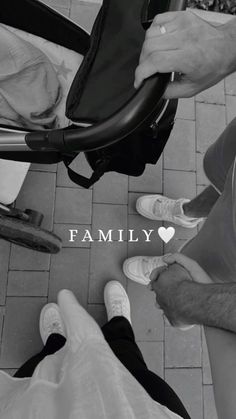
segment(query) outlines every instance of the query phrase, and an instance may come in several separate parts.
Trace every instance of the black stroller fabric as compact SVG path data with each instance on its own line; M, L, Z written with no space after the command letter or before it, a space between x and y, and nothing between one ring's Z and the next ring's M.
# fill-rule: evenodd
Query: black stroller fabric
M145 35L146 24L141 22L148 16L149 21L159 12L167 10L169 1L131 0L105 0L97 18L90 38L78 28L78 38L76 38L75 25L63 18L53 11L35 0L3 0L0 13L0 21L38 35L39 31L37 20L45 21L45 34L40 35L54 42L59 30L65 29L66 36L56 42L85 54L85 58L73 82L67 100L66 116L75 124L68 129L79 129L78 125L82 123L93 124L104 120L122 108L135 93L133 85L135 69L136 69ZM169 137L173 124L177 105L177 101L172 101L167 105L163 99L159 114L165 106L162 116L156 125L157 115L153 115L140 126L133 133L114 145L101 149L85 153L88 161L94 172L91 179L87 179L74 172L68 167L78 153L62 152L0 152L0 158L43 163L53 163L63 160L67 167L69 176L71 180L87 188L97 181L106 171L113 171L139 177L143 172L147 163L155 164L160 156ZM25 14L26 7L29 12L23 19L23 27L20 27L10 15L13 6L19 9L19 13ZM36 33L33 28L28 27L30 21L35 22ZM53 36L50 34L51 27Z
M142 17L146 17L148 4L142 0L137 0L130 2L126 0L105 0L102 8L95 24L91 39L91 47L73 83L67 102L67 117L75 122L94 123L104 120L116 112L135 94L134 83L134 73L139 61L140 53L145 36L145 31L142 22ZM100 150L85 153L88 161L94 172L90 181L76 174L69 169L68 173L71 180L85 187L89 187L102 176L104 172L113 171L139 177L144 171L147 163L155 164L159 158L169 137L173 124L177 105L177 101L171 101L158 124L155 123L156 115L133 133L118 143ZM165 10L162 2L155 6L151 1L153 17L156 13Z

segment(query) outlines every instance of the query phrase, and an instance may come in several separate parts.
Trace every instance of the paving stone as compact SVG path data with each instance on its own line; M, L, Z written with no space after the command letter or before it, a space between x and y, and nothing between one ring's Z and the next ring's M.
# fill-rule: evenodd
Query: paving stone
M165 367L169 368L180 367L201 367L201 331L199 327L195 327L185 332L173 327L167 327L165 331Z
M123 273L122 268L123 263L127 256L127 243L123 242L103 243L97 242L92 243L91 252L90 274L89 287L89 303L93 303L98 304L103 303L103 291L106 283L111 280L116 280L122 283L126 288L126 278Z
M19 368L23 363L42 349L42 342L40 337L38 328L40 311L47 302L47 298L23 297L7 297L6 309L3 333L2 348L1 352L0 365L1 368Z
M22 187L19 195L16 201L16 207L23 209L29 208L40 212L45 216L42 223L42 227L49 230L52 230L53 222L53 215L54 207L55 193L56 173L49 173L37 172L29 171L27 175L24 183Z
M164 170L164 195L170 198L178 199L179 198L186 198L191 199L196 196L196 173L194 172L179 171L171 170Z
M58 187L56 191L55 213L54 218L55 223L70 224L91 224L92 208L92 190L85 190L77 188L64 188Z
M213 386L205 386L204 384L203 388L204 408L204 419L217 419L218 417L215 404L215 400L214 395Z
M130 301L131 307L131 315L133 327L135 332L135 336L137 341L164 341L164 323L163 314L162 310L157 308L156 303L155 294L145 287L132 281L128 281L128 293Z
M161 193L162 191L162 167L163 163L162 160L162 156L157 163L156 165L149 165L151 164L146 165L146 168L143 175L140 177L129 177L129 191L133 192L137 192L156 193Z
M212 384L212 379L210 363L209 358L208 350L205 337L204 331L202 329L202 362L203 380L203 384L208 385Z
M84 153L79 154L76 158L75 158L73 162L71 163L70 168L81 175L86 177L89 178L91 177L92 171L85 157ZM57 177L57 186L64 187L81 188L83 188L71 181L68 175L67 170L63 162L62 162L58 164Z
M225 117L225 107L221 105L217 105L202 103L197 103L196 108L196 123L197 145L197 151L201 153L205 153L209 146L215 142L224 129L226 124Z
M229 124L236 116L236 111L235 113L236 105L236 96L234 96L226 95L226 114L227 124Z
M155 373L159 376L162 377L164 376L163 363L163 352L164 354L163 346L163 342L137 342L145 361L147 365L150 370L151 371Z
M8 280L7 295L10 296L40 297L47 296L49 276L49 272L23 271L10 271L8 275Z
M231 95L236 95L236 73L233 73L225 79L225 84L226 94Z
M93 192L93 202L96 203L127 204L128 198L128 176L116 173L107 173L94 185Z
M29 249L15 245L12 245L11 248L10 261L9 266L10 270L25 271L48 271L50 267L50 255L48 254L39 252Z
M71 7L70 17L78 24L83 28L88 31L90 32L92 28L98 12L100 8L100 4L96 3L91 3L83 2L75 3L75 1L73 1Z
M197 185L209 185L210 182L209 181L204 171L203 165L204 155L205 154L197 153L196 152L197 170Z
M119 234L118 230L124 230L123 235L125 241L127 238L127 206L122 205L102 204L93 204L92 235L94 239L99 239L99 234L98 230L102 230L105 235L109 230L113 230L112 235L112 240L119 240Z
M141 193L136 193L130 192L128 195L128 214L137 214L136 206L136 202L139 197L143 196L143 194Z
M192 171L196 170L195 157L196 142L195 133L195 121L181 120L176 119L176 121L170 137L164 151L164 169L170 169Z
M2 371L9 375L13 377L17 371L17 369L1 369L1 371Z
M42 164L32 163L30 167L30 171L48 172L56 173L57 171L57 164Z
M224 79L217 84L210 88L203 91L196 96L196 100L199 102L203 102L213 104L225 104L225 88Z
M81 249L65 248L57 255L53 255L52 258L50 275L49 290L49 301L56 301L58 292L62 289L68 289L72 291L78 299L79 302L86 308L88 296L88 285L89 263L89 249Z
M6 241L2 240L0 240L0 289L0 306L5 304L6 298L7 283L7 279L9 263L10 249L10 245L11 244Z
M96 321L99 325L101 327L105 325L107 321L107 316L105 306L102 304L88 304L87 309L89 313Z
M158 222L150 220L139 215L129 215L128 220L128 228L134 231L133 236L134 240L138 239L138 242L128 242L128 253L129 257L141 255L148 256L158 256L163 254L163 243L158 234L158 229L162 224ZM146 242L146 237L142 230L150 231L148 230L154 230L150 237L151 242Z
M177 120L178 119L195 120L195 103L194 98L185 98L179 100L178 105L176 116Z
M183 369L180 368L176 369L165 369L165 378L167 382L175 391L180 398L187 410L191 418L192 419L203 419L203 405L202 384L202 380L201 369L190 369Z
M85 234L87 229L91 234L91 226L89 225L67 224L55 224L54 227L54 233L58 235L62 240L62 245L64 248L67 247L77 248L78 247L86 248L90 248L91 244L88 240L84 241L83 240ZM70 230L75 230L75 231L71 233ZM75 241L70 241L72 239Z

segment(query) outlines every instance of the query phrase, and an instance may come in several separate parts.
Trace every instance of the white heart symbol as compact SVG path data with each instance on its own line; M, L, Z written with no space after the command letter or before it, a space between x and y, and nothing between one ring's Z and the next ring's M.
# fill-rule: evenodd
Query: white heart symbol
M166 227L161 227L158 229L158 233L161 239L166 243L167 243L172 239L175 234L175 229L172 227L164 228Z

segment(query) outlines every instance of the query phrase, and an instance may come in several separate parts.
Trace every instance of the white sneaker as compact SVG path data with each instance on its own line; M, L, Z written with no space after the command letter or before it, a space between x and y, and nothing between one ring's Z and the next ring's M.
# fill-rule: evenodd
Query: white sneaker
M160 267L168 265L163 261L163 256L152 257L144 256L136 256L138 257L133 257L125 260L123 267L124 274L130 279L143 285L149 285L150 281L150 276L153 270Z
M131 312L129 299L127 294L123 286L117 281L111 281L106 284L104 291L104 300L107 313L108 321L110 321L113 317L120 316L124 317L131 323Z
M155 194L157 195L149 195L143 196L138 199L136 203L136 208L139 213L143 216L150 219L155 220L162 221L166 221L188 228L195 228L204 218L192 218L185 215L183 209L183 204L191 201L190 200L182 198L176 200L165 197L161 195Z
M39 326L40 332L41 337L44 344L45 345L48 338L51 334L56 333L66 337L66 331L64 323L61 317L60 312L58 305L54 303L51 303L44 306L40 314Z

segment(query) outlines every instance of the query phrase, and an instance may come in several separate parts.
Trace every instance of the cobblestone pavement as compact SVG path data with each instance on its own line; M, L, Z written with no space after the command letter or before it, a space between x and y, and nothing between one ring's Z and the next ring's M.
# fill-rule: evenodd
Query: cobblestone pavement
M177 249L196 232L176 227L176 236L164 250L161 239L156 239L152 244L119 242L117 236L112 244L103 244L96 241L90 245L79 240L69 244L68 230L73 227L81 233L88 228L95 234L97 228L109 229L126 228L139 229L158 226L136 214L134 207L136 198L143 193L163 193L172 197L193 197L208 184L202 168L203 155L209 145L214 141L234 115L236 106L236 74L212 88L193 99L180 100L175 126L163 156L156 166L148 166L142 178L130 178L117 174L108 174L90 190L85 190L74 185L68 178L62 165L32 165L17 201L17 205L23 208L28 207L44 212L44 228L51 228L63 238L63 249L57 256L50 256L38 253L0 241L0 322L1 346L0 367L12 373L28 358L42 347L38 329L39 311L47 301L55 301L58 290L68 288L74 291L79 300L97 320L101 325L105 320L105 312L103 304L103 287L108 280L117 279L127 286L132 308L132 315L135 334L149 367L167 380L175 389L186 405L193 419L216 419L214 404L210 369L204 334L199 326L187 332L182 332L171 327L163 317L162 312L154 307L154 296L139 285L127 282L121 270L123 260L128 256L139 254L154 255ZM89 30L99 8L99 2L84 2L76 0L48 0L49 4ZM84 159L80 157L75 165L86 173L90 171Z

